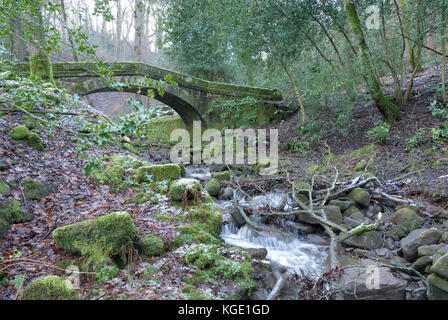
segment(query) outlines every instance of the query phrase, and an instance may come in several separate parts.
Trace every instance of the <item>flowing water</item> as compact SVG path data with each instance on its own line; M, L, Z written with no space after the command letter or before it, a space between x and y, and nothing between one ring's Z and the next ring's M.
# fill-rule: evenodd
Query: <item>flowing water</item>
M324 244L317 244L307 240L305 236L301 234L295 226L296 224L290 221L283 222L283 226L286 231L281 231L277 229L271 228L268 232L256 233L245 225L240 228L233 222L229 212L234 206L232 201L215 200L216 204L220 207L225 221L222 227L220 236L227 244L244 248L266 248L268 253L267 259L275 262L285 267L289 275L296 273L300 275L304 273L311 278L317 278L325 272L325 264L328 254L328 247ZM282 190L273 190L269 194L253 197L251 201L247 201L244 194L237 193L236 198L243 207L264 207L268 206L280 210L282 209L286 211L293 205L292 199L285 194ZM200 180L206 180L210 178L210 169L205 166L188 166L186 169L186 176L196 178Z

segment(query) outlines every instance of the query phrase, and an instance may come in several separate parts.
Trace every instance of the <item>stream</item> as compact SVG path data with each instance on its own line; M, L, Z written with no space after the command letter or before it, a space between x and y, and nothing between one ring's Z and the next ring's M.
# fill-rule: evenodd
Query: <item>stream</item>
M215 200L215 203L219 206L223 214L223 222L220 236L227 244L247 249L252 248L266 248L268 253L266 259L277 263L285 267L287 275L300 274L305 273L309 278L316 279L326 271L325 264L328 254L328 245L317 236L313 239L312 235L307 236L301 233L294 222L290 221L286 221L282 222L281 228L270 228L269 232L257 233L257 234L245 225L239 228L232 218L230 212L234 207L232 200ZM262 206L269 204L271 207L288 209L293 205L293 201L283 190L274 190L267 194L255 196L251 200L247 200L244 194L236 194L237 199L243 207ZM186 168L186 176L204 181L209 180L211 176L210 168L204 165L191 165ZM251 217L251 219L258 219L258 217Z

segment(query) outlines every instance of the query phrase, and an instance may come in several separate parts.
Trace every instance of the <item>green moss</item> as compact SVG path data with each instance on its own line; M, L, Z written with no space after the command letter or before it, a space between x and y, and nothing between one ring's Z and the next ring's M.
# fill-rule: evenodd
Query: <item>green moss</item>
M155 215L152 217L158 221L173 221L173 218L171 216L165 215Z
M30 132L26 140L27 145L38 151L44 151L45 148L43 142L41 138L37 133L33 132Z
M0 163L0 171L3 171L7 169L8 167L6 163Z
M165 248L164 240L161 237L153 235L146 235L146 236L143 240L141 247L141 257L144 259L148 259L154 256L160 256L164 254Z
M427 277L427 282L426 280L427 288L427 295L429 300L448 300L448 281L440 277L435 274L431 274L431 275Z
M1 202L0 205L0 219L4 219L7 223L11 224L23 222L24 220L22 212L22 205L20 201L16 199L12 199L14 200L9 200Z
M53 71L51 63L48 55L44 52L38 54L30 56L30 73L31 77L36 77L48 82L52 83L55 88L56 86L54 82Z
M215 262L219 259L218 250L218 246L212 245L198 244L189 249L186 253L185 256L187 263L192 264L204 270L212 266L214 266Z
M218 180L214 178L210 180L205 187L205 189L210 195L214 197L218 196L221 186Z
M23 192L24 190L25 197L29 200L35 200L39 201L44 198L51 194L54 191L48 186L47 186L37 183L35 180L31 179L24 179L21 183L24 189Z
M367 162L364 160L360 160L362 161L359 161L353 171L356 172L360 171L364 171L365 170L367 166Z
M222 222L222 214L218 206L211 201L203 204L188 207L187 210L190 215L192 222L197 223L204 223L207 227L207 231L211 234L217 237L220 231L220 226Z
M225 171L221 172L212 172L212 178L217 179L219 181L230 181L230 175L229 171Z
M180 231L180 235L175 237L173 241L170 246L171 249L175 249L182 246L186 245L190 245L194 243L215 244L220 244L220 241L207 231L209 227L203 223L195 224L189 225L179 226L174 229L179 233Z
M378 148L376 144L370 144L352 152L351 155L351 157L355 158L359 158L371 153L372 152L377 150Z
M11 190L9 185L4 181L1 178L0 181L0 195L7 196L9 196L11 194Z
M171 200L176 201L182 201L185 195L188 200L198 199L202 190L202 187L198 180L194 179L187 178L183 178L174 181L170 184L169 188L169 192Z
M133 223L129 214L125 212L117 212L92 220L84 221L63 227L57 229L53 231L53 236L56 244L61 248L72 253L76 253L84 255L103 256L123 258L133 246L134 239L136 238L137 230Z
M104 283L116 277L119 273L119 269L115 263L114 263L110 257L101 254L101 251L100 254L95 254L90 256L84 266L83 271L88 272L95 272L94 277L95 282L99 284Z
M403 227L406 231L408 233L419 228L423 221L423 219L417 215L413 209L403 207L398 209L394 214L390 216L390 221L399 226L400 229L395 230L399 235L402 233L399 231Z
M171 181L181 178L181 171L179 166L175 164L166 164L164 165L158 165L144 166L139 168L137 172L137 179L140 183L145 182ZM152 180L149 180L149 175Z
M305 173L307 176L311 176L317 173L320 169L321 168L317 165L313 165L309 167L305 172Z
M0 238L8 232L10 227L10 223L9 223L4 219L1 216L0 218Z
M148 127L151 131L147 138L149 142L158 142L169 143L171 134L173 130L180 129L186 129L185 124L179 115L174 117L166 118L157 118L149 121Z
M70 287L70 282L66 279L61 277L55 276L47 276L47 277L38 279L26 287L21 297L21 300L79 300L79 296L76 290Z
M9 131L8 135L12 138L16 140L23 140L27 138L29 133L28 129L26 126L22 125L20 125Z
M123 149L124 149L134 154L139 154L139 152L129 143L123 143L122 145Z

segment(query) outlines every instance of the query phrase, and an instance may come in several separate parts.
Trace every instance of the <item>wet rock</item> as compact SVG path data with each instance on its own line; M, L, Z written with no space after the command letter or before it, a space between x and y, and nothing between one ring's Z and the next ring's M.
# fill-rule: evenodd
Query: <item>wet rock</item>
M415 230L420 227L420 226L422 222L422 218L418 216L414 210L407 208L402 208L398 210L390 217L390 221L406 231L408 233Z
M419 247L417 251L419 257L428 256L432 256L440 249L444 247L444 245L437 244L439 245L427 245Z
M237 225L239 227L243 226L246 222L241 213L239 209L235 207L233 207L229 209L229 212L232 217L234 221Z
M382 247L383 241L382 237L380 233L376 231L368 231L356 236L350 238L344 241L343 243L352 247L364 249L369 250L378 249Z
M440 230L433 228L431 229L418 229L411 232L408 236L401 240L402 249L404 258L405 258L409 261L416 259L418 255L418 248L422 246L434 244L440 240L442 233Z
M432 258L428 256L424 256L419 258L412 264L411 268L412 268L420 272L424 272L427 266L432 264Z
M347 198L338 198L340 199L331 200L329 203L329 205L334 205L339 207L341 211L345 211L346 210L352 206L354 206L354 202L351 199Z
M213 178L206 184L205 189L210 195L214 197L218 196L221 186L218 180L214 178Z
M194 179L186 178L182 178L172 182L169 187L170 197L173 201L182 201L184 195L190 200L192 200L199 197L202 187L198 180Z
M440 277L435 274L431 274L431 275L427 277L426 285L427 287L427 296L429 300L448 300L448 281Z
M431 273L432 272L445 279L448 279L448 254L447 254L437 259L437 260L434 264L431 269Z
M324 207L317 207L315 208L316 210L323 209L328 220L333 222L337 224L341 224L342 222L342 214L338 206L326 206ZM301 222L315 225L320 223L317 219L313 218L309 213L302 211L298 212L297 212L296 216L298 221ZM317 213L319 211L316 211L316 215Z
M247 251L251 258L253 259L257 259L261 260L265 259L268 253L266 248L249 248L247 249L242 249L246 251Z
M405 297L405 292L407 285L407 281L396 277L394 273L389 268L377 266L375 261L368 259L364 259L359 262L360 266L347 266L344 270L340 278L339 283L345 299L350 300L358 299L359 300L403 300Z
M218 196L218 200L229 200L233 198L233 189L230 187L224 187L226 188L221 188L219 193Z
M352 200L358 205L362 207L366 208L369 206L370 202L370 195L366 190L359 188L355 188L349 193L348 197Z

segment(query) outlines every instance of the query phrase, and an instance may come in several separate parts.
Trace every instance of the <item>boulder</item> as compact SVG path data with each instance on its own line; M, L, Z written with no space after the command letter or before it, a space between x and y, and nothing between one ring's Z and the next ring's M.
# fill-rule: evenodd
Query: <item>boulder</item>
M243 226L246 222L242 215L241 214L239 209L233 206L229 209L229 212L232 217L234 221L237 225L239 227Z
M21 296L21 300L80 300L79 296L77 292L73 287L70 281L64 278L57 276L46 276L48 277L40 278L33 282L25 288Z
M428 256L423 256L419 258L412 264L411 268L412 268L420 272L424 272L427 266L432 264L432 258Z
M219 181L230 181L230 175L229 171L224 171L220 172L212 172L211 174L212 178L214 178L218 180Z
M221 186L219 180L213 178L206 184L205 189L210 195L214 197L218 196Z
M417 258L418 254L418 248L422 246L431 245L436 243L440 240L442 233L440 230L433 228L429 229L418 229L413 231L406 237L401 240L403 255L409 262Z
M99 254L110 257L119 257L126 256L129 251L132 247L137 235L137 230L133 223L130 215L125 212L116 212L96 219L84 221L58 228L53 231L53 235L56 245L62 249L72 253L86 255L97 255Z
M370 195L366 190L359 188L355 188L349 193L348 197L358 205L362 207L367 208L370 204Z
M352 247L368 250L378 249L382 247L383 241L381 234L377 231L368 231L350 238L344 241L343 243Z
M249 255L252 259L256 259L261 260L265 259L268 253L266 248L249 248L247 249L242 249L246 251L247 251Z
M434 245L428 245L419 247L417 251L419 257L428 256L432 256L440 249L444 247L444 245L438 244Z
M165 245L164 241L161 237L154 235L149 234L151 235L146 235L139 246L140 251L142 259L148 259L154 256L162 256L165 251Z
M339 207L335 206L325 206L323 207L316 207L315 209L316 214L318 214L317 210L322 209L323 209L328 220L333 222L337 224L341 224L342 222L342 215L340 210ZM317 219L313 218L310 214L306 212L301 211L296 213L297 219L300 222L311 224L320 224L320 223Z
M427 277L426 283L427 289L427 296L429 300L448 300L448 281L440 277L435 274L431 274L431 275Z
M170 197L173 201L182 201L185 194L188 200L192 200L199 197L202 190L202 186L198 180L189 178L182 178L172 182L169 187Z
M408 233L415 230L415 229L419 228L422 222L422 218L418 216L414 210L407 208L402 208L398 210L390 217L390 221L395 224L402 228Z
M339 282L343 295L346 300L352 300L356 299L361 300L401 300L405 299L405 292L407 285L407 281L396 277L390 268L377 266L375 261L368 259L362 259L359 263L343 268L343 272L340 278ZM378 278L374 277L378 274Z
M329 203L329 205L334 205L339 207L342 212L343 210L345 215L345 211L351 207L354 207L354 203L351 199L347 198L338 198L340 199L331 200Z
M22 205L20 201L16 199L11 199L13 200L8 200L0 202L0 237L7 233L11 224L21 223L26 221L30 221L34 218L31 213L22 213Z
M431 272L436 274L441 277L448 280L448 254L445 254L445 255L437 259L431 269Z
M39 201L46 197L52 193L55 192L55 188L52 186L48 184L41 184L32 179L24 179L21 183L23 187L23 191L25 196L27 200L35 200Z
M145 182L172 181L181 178L181 168L176 164L166 164L162 165L155 165L143 166L137 169L137 179L140 183ZM151 177L151 181L149 181L149 177Z

